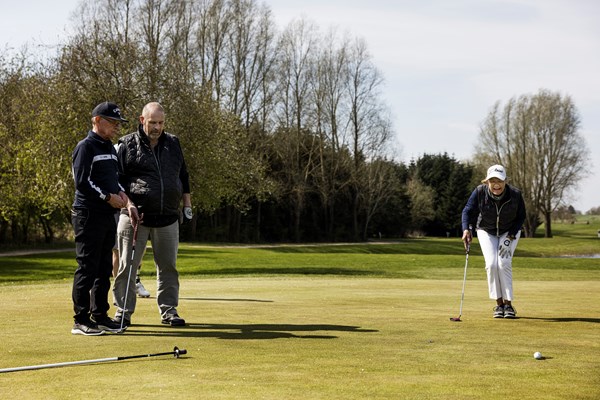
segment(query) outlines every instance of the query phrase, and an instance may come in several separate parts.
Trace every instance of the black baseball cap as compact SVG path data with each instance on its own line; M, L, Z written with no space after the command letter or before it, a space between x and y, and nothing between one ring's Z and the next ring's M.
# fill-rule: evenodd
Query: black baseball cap
M104 102L97 105L92 112L92 117L98 116L122 122L130 122L121 116L121 112L117 104L110 102Z

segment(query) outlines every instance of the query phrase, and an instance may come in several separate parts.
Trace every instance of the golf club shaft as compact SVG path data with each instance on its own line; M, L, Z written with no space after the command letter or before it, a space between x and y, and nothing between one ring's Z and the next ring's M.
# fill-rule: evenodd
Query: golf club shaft
M117 361L119 357L109 357L111 358L96 359L77 361L57 363L28 366L10 368L0 369L0 373L21 371L51 368L61 367L65 366L86 364L97 363L112 361Z
M77 361L57 363L46 364L0 369L0 373L21 371L42 369L76 365L91 364L97 363L117 361L129 359L151 357L167 355L175 355L176 358L183 354L187 354L186 350L175 347L173 351L160 353L139 355L115 357Z
M466 283L467 272L468 262L468 257L469 257L471 241L467 239L465 248L466 256L464 272L463 278L463 282L461 296L460 307L459 312L459 316L455 318L456 317L451 317L450 320L453 321L460 322L461 320L462 313L464 300L464 296ZM469 230L471 233L472 229L472 227L470 224L469 226Z
M140 221L139 218L135 225L133 225L133 239L131 257L128 274L128 276L123 303L123 311L122 309L120 328L122 332L124 328L124 323L126 315L126 310L128 310L127 303L131 278L132 271L135 258L135 252L137 237L137 229Z
M462 315L463 306L466 281L467 274L468 260L469 252L467 248L465 265L464 272L462 289L460 306L459 313L459 320Z

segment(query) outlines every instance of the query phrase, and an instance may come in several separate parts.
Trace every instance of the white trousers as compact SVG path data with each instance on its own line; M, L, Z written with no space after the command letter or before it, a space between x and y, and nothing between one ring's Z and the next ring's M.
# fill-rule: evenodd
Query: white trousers
M516 239L511 242L511 256L502 259L499 255L499 245L507 238L507 232L499 237L490 234L482 230L477 230L477 234L481 249L484 257L488 283L489 297L495 300L501 298L508 301L513 301L512 268L512 256L517 246L520 235L520 231L517 235Z

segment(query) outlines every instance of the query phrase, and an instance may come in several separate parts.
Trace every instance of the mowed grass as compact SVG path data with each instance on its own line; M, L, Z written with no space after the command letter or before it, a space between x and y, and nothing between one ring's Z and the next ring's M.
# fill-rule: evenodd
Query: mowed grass
M470 256L462 322L451 322L449 318L458 316L465 256L458 239L417 239L395 243L323 246L229 247L182 244L180 257L181 295L179 310L189 325L181 329L161 326L155 298L139 299L132 325L125 334L92 337L70 335L72 309L70 293L74 261L72 252L0 258L0 301L3 306L0 317L0 368L172 351L174 345L189 351L179 359L169 356L0 374L1 397L36 399L97 398L116 395L127 398L168 399L521 399L600 399L600 258L555 258L562 255L600 254L599 226L578 224L554 227L561 235L551 239L522 239L514 266L517 320L496 320L491 317L492 301L488 299L483 260L476 243ZM144 284L156 295L150 250L143 268ZM532 356L538 350L547 358L538 362Z
M296 275L343 276L373 276L391 278L424 279L461 279L466 255L459 238L425 238L380 243L317 245L238 246L229 246L182 243L179 250L178 269L182 276L226 277L234 275L263 276ZM600 254L600 238L589 235L583 238L569 236L565 237L521 239L516 254L514 269L520 280L562 280L567 276L572 280L589 279L591 271L597 271L598 259L564 257L566 256ZM8 284L42 282L49 280L71 281L75 269L74 250L66 249L60 252L0 257L0 286ZM155 276L151 247L145 254L141 275L147 277ZM475 238L469 258L472 265L481 265L484 261ZM480 268L473 268L471 278L484 280L486 272Z
M183 358L163 357L0 374L0 392L13 398L44 399L101 398L117 391L126 398L136 398L141 391L147 399L180 398L235 399L410 399L437 398L468 399L562 399L566 398L593 399L600 395L600 347L598 341L598 286L596 282L523 282L517 283L519 320L493 320L484 280L468 282L462 323L450 322L449 317L457 315L461 281L360 278L282 277L248 278L184 279L182 285L180 312L190 324L184 328L170 328L160 324L154 299L139 299L133 326L124 334L99 337L83 337L70 335L70 286L65 283L2 287L0 298L5 307L0 321L2 368L171 351L175 345L189 351ZM548 358L538 362L531 355L538 350ZM154 282L148 282L150 290L155 293Z

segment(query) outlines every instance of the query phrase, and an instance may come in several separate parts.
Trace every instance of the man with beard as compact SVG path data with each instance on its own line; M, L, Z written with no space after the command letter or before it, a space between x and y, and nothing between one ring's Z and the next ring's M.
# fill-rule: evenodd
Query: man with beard
M185 326L185 320L178 315L179 281L176 267L179 237L180 204L183 200L183 222L189 222L192 218L192 213L189 177L180 143L176 136L164 131L165 115L163 107L155 101L145 106L139 119L140 123L137 131L125 136L120 140L117 153L119 162L119 181L125 189L129 199L127 207L122 210L117 229L120 253L119 269L113 285L114 302L117 307L115 320L128 327L131 323L131 316L134 312L136 303L135 288L135 273L130 273L129 268L138 268L149 237L151 241L154 260L157 270L157 300L162 323L173 326ZM135 230L137 230L137 239L132 260L132 250Z

